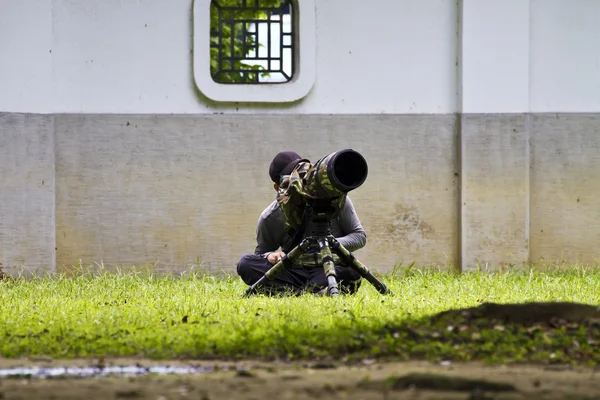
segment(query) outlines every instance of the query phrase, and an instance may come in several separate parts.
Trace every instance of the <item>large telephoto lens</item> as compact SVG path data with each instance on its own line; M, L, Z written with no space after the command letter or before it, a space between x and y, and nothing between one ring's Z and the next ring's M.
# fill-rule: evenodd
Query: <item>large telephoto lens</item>
M333 186L338 190L346 193L359 187L365 182L368 172L368 167L365 158L359 153L351 149L345 149L334 153L328 163L327 168L327 174Z

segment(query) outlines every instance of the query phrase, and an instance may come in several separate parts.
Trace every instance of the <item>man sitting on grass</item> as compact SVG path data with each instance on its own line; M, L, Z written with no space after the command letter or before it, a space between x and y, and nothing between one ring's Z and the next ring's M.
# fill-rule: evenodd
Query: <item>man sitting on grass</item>
M261 213L256 231L257 237L257 243L254 254L243 255L237 266L237 273L247 285L251 285L258 281L267 271L299 243L293 243L295 232L287 232L283 214L276 199ZM314 255L307 251L294 268L282 271L273 281L268 281L265 285L266 293L277 293L290 292L298 294L305 291L318 294L327 294L327 281L323 268L317 266ZM361 224L349 197L347 195L344 207L337 218L331 221L331 234L348 250L353 252L365 246L366 242L366 234ZM282 177L290 174L298 163L302 161L309 161L294 152L280 152L273 159L269 168L269 175L274 184L274 190L278 191ZM340 293L353 294L359 289L362 279L359 273L350 267L345 265L334 254L335 269Z

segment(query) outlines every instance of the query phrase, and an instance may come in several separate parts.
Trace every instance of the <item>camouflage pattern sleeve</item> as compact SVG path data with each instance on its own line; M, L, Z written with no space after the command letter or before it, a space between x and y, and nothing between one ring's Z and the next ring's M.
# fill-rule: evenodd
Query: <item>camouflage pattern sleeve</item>
M351 252L353 252L365 246L367 241L366 233L359 219L352 202L347 195L345 204L339 216L339 223L341 228L344 233L344 236L336 238L339 242L342 245Z

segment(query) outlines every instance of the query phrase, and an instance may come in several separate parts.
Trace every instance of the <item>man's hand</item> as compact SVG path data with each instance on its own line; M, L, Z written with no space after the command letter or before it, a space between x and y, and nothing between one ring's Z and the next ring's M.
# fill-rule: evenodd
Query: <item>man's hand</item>
M285 254L285 253L281 251L277 251L277 252L270 253L267 257L267 259L270 263L274 265L275 264L281 260Z

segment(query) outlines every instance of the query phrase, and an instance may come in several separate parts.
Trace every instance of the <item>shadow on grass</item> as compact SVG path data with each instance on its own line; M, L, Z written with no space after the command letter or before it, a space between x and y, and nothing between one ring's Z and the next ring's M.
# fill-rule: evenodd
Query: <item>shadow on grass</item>
M388 324L378 331L364 338L362 344L353 349L345 349L350 353L367 355L366 347L369 353L379 354L382 358L421 359L438 362L443 361L482 361L490 364L530 362L552 364L574 364L595 366L600 358L600 307L591 305L567 302L531 302L529 303L507 304L484 303L477 307L449 310L424 318L402 322L396 325Z

